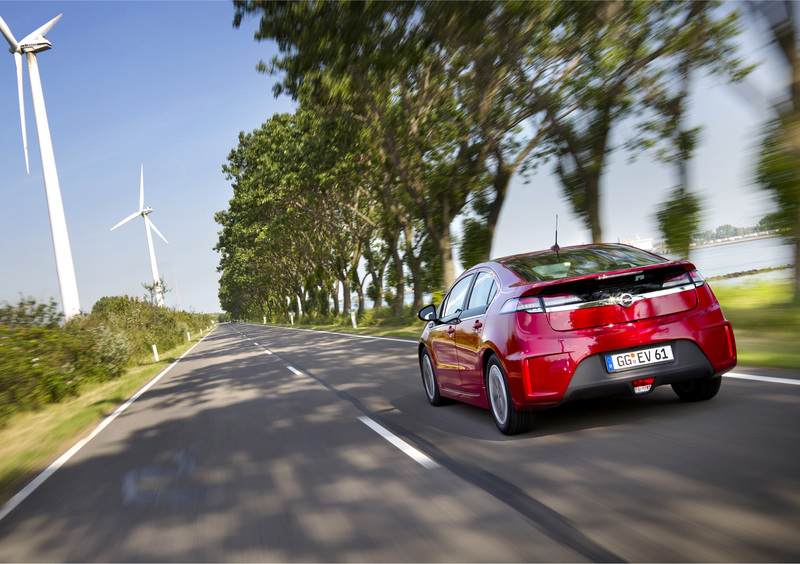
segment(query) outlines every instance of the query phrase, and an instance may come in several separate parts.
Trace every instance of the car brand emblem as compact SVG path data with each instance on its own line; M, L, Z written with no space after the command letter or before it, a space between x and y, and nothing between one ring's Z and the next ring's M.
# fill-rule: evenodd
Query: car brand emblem
M618 296L618 302L622 307L627 308L634 304L634 299L632 295L626 293Z

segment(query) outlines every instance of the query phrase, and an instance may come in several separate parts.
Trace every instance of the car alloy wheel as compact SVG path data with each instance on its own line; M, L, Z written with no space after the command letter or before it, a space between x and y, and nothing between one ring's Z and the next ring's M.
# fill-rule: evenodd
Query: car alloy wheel
M422 379L428 401L432 406L437 406L443 404L443 399L440 394L436 377L431 358L429 353L426 348L422 353L420 361Z
M498 427L502 430L506 426L508 418L508 399L505 386L504 377L498 364L493 363L489 366L488 381L488 385L489 399L493 415Z
M507 435L513 435L525 432L531 428L535 413L531 411L517 411L512 402L504 370L497 356L492 356L487 363L486 386L491 412L496 425L501 432Z

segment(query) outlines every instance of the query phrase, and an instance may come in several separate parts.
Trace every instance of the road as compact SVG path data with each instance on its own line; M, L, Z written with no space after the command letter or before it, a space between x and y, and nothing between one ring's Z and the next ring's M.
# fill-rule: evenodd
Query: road
M771 382L726 377L720 395L708 402L682 404L668 387L638 398L616 398L578 402L538 414L534 431L514 438L499 434L487 411L457 403L435 408L425 401L412 340L371 338L244 324L220 325L0 520L0 561L327 561L703 561L800 562L800 385L783 375Z

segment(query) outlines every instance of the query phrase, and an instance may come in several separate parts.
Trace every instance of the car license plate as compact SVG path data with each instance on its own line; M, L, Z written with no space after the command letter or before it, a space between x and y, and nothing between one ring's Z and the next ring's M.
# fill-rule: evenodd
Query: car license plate
M629 352L605 356L607 368L609 372L616 372L669 361L674 360L673 352L670 345L661 346Z

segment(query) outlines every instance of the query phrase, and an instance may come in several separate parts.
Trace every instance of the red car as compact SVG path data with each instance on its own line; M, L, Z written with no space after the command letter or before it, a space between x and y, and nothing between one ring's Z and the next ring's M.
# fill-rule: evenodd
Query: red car
M661 385L670 384L679 397L688 402L714 398L721 385L721 375L736 366L736 348L732 328L706 281L689 261L675 261L620 243L559 248L503 258L476 265L460 276L437 308L429 304L417 314L427 323L419 342L419 358L423 383L428 401L435 406L450 398L489 409L500 432L511 435L529 430L535 411L577 399L616 394L644 394Z

